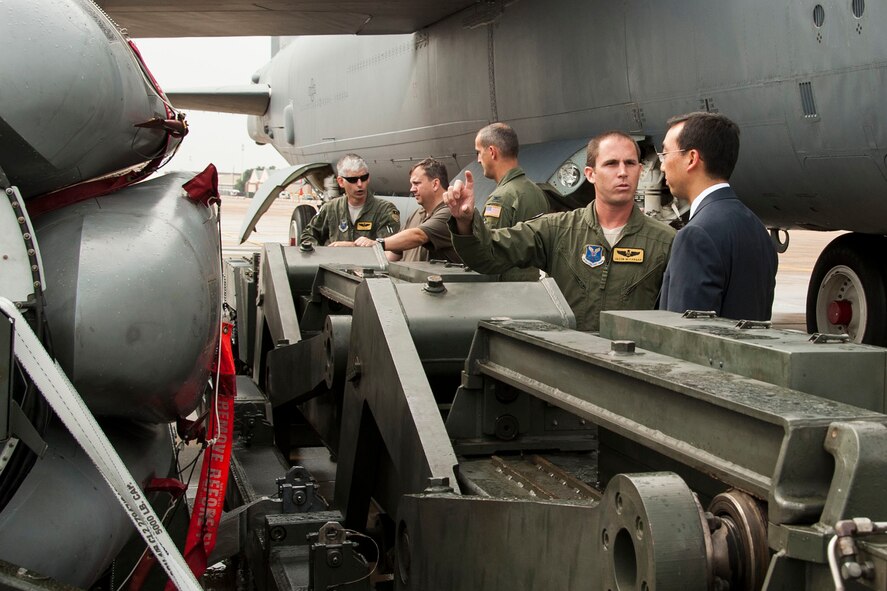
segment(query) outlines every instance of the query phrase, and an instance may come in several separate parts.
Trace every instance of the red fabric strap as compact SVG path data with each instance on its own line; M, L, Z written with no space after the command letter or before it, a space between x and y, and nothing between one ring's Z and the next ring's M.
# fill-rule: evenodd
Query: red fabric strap
M234 399L236 395L236 374L230 336L234 325L223 322L222 331L217 408L212 409L209 419L208 437L216 442L205 450L201 470L201 474L185 545L184 557L195 576L199 578L206 570L209 556L215 546L218 528L222 515L229 471L232 443L234 416ZM175 591L175 586L167 581L166 591Z

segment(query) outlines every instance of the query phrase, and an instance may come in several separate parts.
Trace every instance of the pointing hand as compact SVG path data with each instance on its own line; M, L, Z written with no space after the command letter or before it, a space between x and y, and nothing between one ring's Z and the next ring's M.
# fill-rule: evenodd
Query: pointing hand
M461 180L455 181L445 193L444 200L457 224L461 233L470 233L468 232L463 232L463 228L470 228L470 224L474 214L474 203L473 176L470 171L466 171L464 184Z

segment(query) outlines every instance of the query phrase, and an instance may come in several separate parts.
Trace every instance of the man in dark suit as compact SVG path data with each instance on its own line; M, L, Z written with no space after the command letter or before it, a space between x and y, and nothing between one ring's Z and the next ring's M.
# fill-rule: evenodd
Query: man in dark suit
M688 310L713 310L720 316L734 319L765 320L770 318L774 295L777 255L769 234L760 221L737 197L728 183L738 157L739 147L739 129L735 123L720 114L701 112L674 117L667 122L668 128L659 157L667 183L674 197L690 200L690 221L676 236L662 286L659 309L681 312Z

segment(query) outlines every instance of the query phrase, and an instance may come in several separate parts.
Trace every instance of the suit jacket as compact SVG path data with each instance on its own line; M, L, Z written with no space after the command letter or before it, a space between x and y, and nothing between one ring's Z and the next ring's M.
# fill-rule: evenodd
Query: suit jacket
M770 318L774 294L777 265L777 255L769 234L759 219L741 202L729 186L709 194L703 201L687 225L678 232L672 246L671 257L665 273L660 299L660 309L681 312L688 310L713 310L720 316L733 319L766 320Z

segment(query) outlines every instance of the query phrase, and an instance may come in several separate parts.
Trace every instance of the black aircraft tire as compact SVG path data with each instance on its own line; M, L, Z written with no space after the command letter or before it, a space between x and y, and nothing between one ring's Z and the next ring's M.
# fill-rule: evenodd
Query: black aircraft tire
M832 241L821 254L814 267L808 288L806 309L807 329L809 333L848 333L854 342L887 346L887 267L881 258L887 243L887 237L858 234L845 234ZM842 300L850 304L851 320L845 324L834 325L827 319L830 302Z
M302 232L316 213L315 209L308 205L298 205L294 210L291 217L289 232L289 242L290 246L297 246Z

